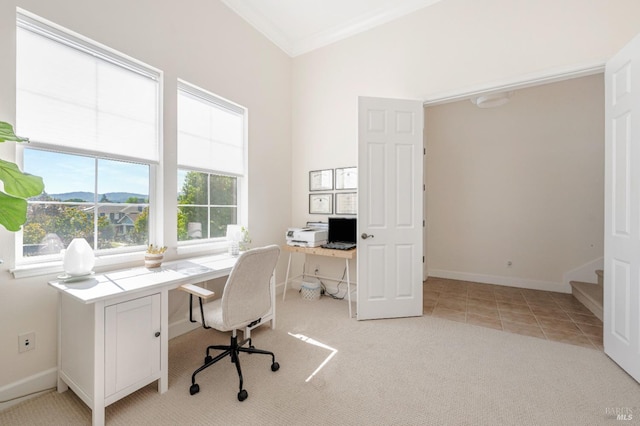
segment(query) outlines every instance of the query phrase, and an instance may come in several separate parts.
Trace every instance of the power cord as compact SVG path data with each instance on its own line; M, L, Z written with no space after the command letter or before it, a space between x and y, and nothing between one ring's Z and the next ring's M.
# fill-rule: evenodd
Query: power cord
M344 279L346 275L346 266L343 271L343 274L341 278L336 287L336 291L334 293L330 293L327 289L325 285L322 281L320 281L322 290L320 294L328 296L336 300L344 300L346 293L341 297L336 296L340 293L340 285L344 283Z
M328 296L336 300L344 300L346 293L341 297L337 297L340 292L340 285L345 283L345 278L347 270L345 266L341 279L337 282L336 291L333 293L329 292L325 284L322 280L318 278L321 286L321 296ZM306 261L303 265L302 277L307 276L306 271ZM313 276L317 278L316 274L318 273L317 268ZM300 294L302 291L302 287L298 291Z

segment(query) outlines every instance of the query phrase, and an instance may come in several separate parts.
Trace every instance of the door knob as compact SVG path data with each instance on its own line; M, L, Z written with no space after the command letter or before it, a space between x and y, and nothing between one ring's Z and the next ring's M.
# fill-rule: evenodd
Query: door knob
M155 337L159 337L161 333L159 331L155 333Z
M370 235L366 233L362 233L361 236L362 239L374 238L374 235Z

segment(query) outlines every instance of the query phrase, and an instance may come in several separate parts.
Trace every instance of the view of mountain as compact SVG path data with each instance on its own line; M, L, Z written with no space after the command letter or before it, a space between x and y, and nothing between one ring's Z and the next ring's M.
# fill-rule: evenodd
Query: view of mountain
M140 194L123 192L109 192L111 193L99 194L98 200L100 201L104 196L110 202L120 203L132 198L137 198L143 200L148 200L148 195L144 194ZM89 192L68 192L70 193L53 194L49 194L50 197L63 201L74 200L81 200L87 202L94 202L94 194Z

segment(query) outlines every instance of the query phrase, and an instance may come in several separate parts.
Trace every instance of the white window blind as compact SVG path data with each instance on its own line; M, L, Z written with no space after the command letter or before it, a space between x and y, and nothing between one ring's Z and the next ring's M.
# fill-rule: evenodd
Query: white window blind
M188 85L180 82L178 92L178 167L188 168L239 176L244 175L245 135L245 112L243 108Z
M142 160L153 163L159 162L159 73L111 52L25 16L18 15L17 36L17 112L16 126L19 134L26 135L34 142L116 157Z

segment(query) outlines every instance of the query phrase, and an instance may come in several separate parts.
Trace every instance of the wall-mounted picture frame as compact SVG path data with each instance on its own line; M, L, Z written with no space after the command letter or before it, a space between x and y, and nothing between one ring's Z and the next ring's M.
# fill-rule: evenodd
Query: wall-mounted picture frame
M353 189L357 189L358 176L357 173L357 167L347 167L343 168L335 168L335 190Z
M317 170L309 172L309 191L322 191L333 190L333 169L327 169L323 170Z
M353 215L357 214L357 192L345 192L343 193L335 193L335 214Z
M329 193L323 193L321 194L309 194L309 214L333 214L333 194Z

